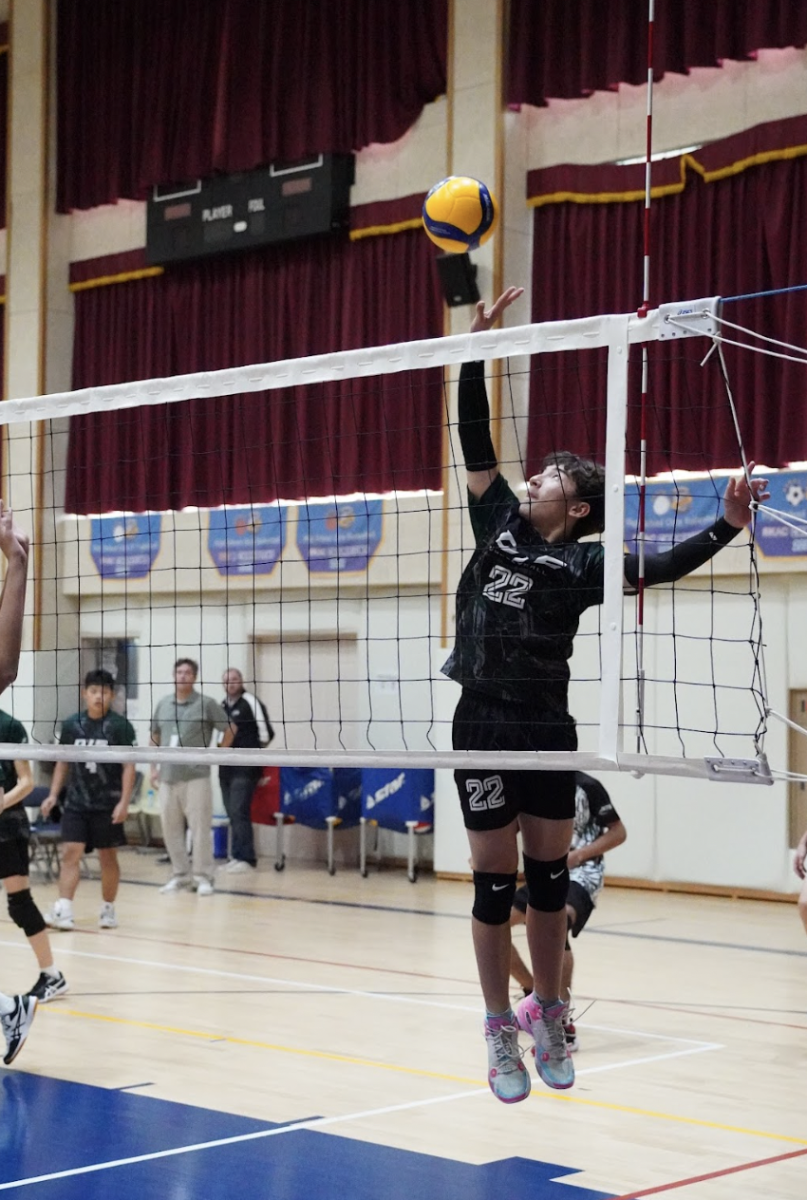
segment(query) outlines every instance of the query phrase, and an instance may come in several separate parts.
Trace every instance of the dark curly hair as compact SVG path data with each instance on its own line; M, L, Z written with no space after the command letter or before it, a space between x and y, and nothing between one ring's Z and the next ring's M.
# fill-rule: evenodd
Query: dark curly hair
M575 540L594 533L603 533L605 526L605 468L592 460L583 458L569 451L558 451L544 457L542 468L555 467L564 473L575 485L577 498L587 501L590 511L586 516L577 519L570 536Z

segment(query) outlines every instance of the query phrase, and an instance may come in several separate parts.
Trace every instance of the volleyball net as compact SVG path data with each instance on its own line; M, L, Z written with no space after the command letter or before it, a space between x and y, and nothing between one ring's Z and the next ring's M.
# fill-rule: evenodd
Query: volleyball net
M500 467L516 494L544 456L562 448L605 463L604 601L583 614L571 664L570 712L577 718L580 749L575 755L517 753L492 756L498 766L573 767L764 779L765 706L760 608L753 538L742 534L695 575L635 597L624 593L625 548L665 549L719 517L727 467L739 470L746 459L739 429L735 462L710 462L710 429L716 417L705 405L702 372L722 370L718 355L702 366L714 332L714 303L704 302L698 315L669 306L644 316L609 315L386 346L4 402L0 409L5 435L6 496L36 543L28 636L18 681L1 702L32 734L26 757L47 760L266 762L306 765L449 767L492 761L490 754L451 751L451 720L460 689L440 672L454 641L454 597L462 569L474 550L456 422L456 382L463 362L483 361ZM267 707L277 736L269 752L148 746L152 713L161 697L173 694L173 666L182 657L200 664L196 690L220 699L222 672L235 667ZM61 720L81 707L81 681L97 666L110 670L115 682L114 704L134 725L137 748L55 747ZM649 345L652 381L667 381L650 415L651 477L642 478L636 419L639 346ZM676 420L703 430L698 449L669 471L665 439Z

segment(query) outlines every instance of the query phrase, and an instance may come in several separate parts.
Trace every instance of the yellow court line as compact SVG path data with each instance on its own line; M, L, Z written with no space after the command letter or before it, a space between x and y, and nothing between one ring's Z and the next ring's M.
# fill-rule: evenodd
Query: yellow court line
M198 1031L127 1018L64 1008L45 1010L48 1018L61 1015L143 1029L154 1032L176 1034L198 1040L219 1042L378 1069L430 1079L479 1087L487 1086L485 1081L345 1055L228 1036L220 1037L212 1032ZM532 1091L531 1099L562 1101L580 1106L611 1111L764 1139L807 1146L807 1139L793 1136L735 1126L713 1121L585 1098L558 1091Z

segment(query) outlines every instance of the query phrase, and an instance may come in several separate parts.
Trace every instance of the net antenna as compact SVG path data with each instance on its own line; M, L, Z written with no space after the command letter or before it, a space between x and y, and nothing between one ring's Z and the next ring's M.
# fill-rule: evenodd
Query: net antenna
M646 507L647 491L647 421L649 390L649 353L647 344L643 344L640 410L640 459L637 542L638 557L637 606L637 686L636 709L636 753L642 750L646 678L644 656L645 610ZM641 317L647 317L650 307L651 221L652 187L652 125L654 78L653 61L655 0L648 0L647 39L646 133L645 156L645 185L643 235L643 286L642 301L637 313Z

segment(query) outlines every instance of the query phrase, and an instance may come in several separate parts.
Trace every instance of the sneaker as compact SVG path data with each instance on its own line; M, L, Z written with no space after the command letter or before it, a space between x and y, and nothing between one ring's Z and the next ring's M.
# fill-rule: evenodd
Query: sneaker
M118 926L114 905L109 902L104 902L100 911L98 924L100 929L116 929Z
M195 885L196 894L199 896L208 896L214 894L214 887L212 882L205 878L200 878Z
M484 1032L487 1044L489 1069L488 1076L489 1085L494 1095L504 1103L516 1103L529 1097L531 1086L530 1077L522 1062L522 1054L518 1041L518 1031L514 1018L486 1018L484 1025Z
M59 971L54 977L42 971L34 986L30 990L29 995L35 997L39 1003L47 1003L67 993L69 989L67 982L63 974Z
M191 879L187 877L177 876L173 876L167 883L160 888L160 892L163 894L171 893L192 888L193 884Z
M244 873L244 874L252 872L256 869L254 865L243 860L234 859L227 863L224 869L229 873L235 874Z
M63 900L56 900L51 909L44 914L44 919L46 924L53 929L67 931L74 929L75 923L71 905L67 908Z
M22 1049L31 1027L38 1002L36 997L28 995L19 995L14 997L15 1007L12 1013L0 1017L0 1024L6 1039L7 1050L3 1060L4 1065L10 1065Z
M567 1089L574 1085L574 1068L566 1042L563 1020L568 1014L568 1006L561 1001L543 1009L533 994L520 1002L516 1009L516 1022L521 1029L533 1035L535 1042L534 1050L536 1069L542 1080L550 1087L556 1089Z

